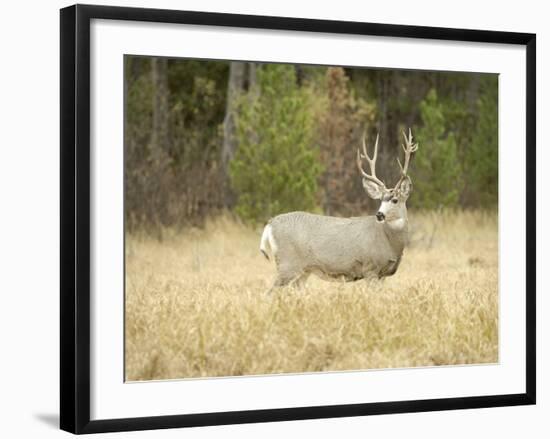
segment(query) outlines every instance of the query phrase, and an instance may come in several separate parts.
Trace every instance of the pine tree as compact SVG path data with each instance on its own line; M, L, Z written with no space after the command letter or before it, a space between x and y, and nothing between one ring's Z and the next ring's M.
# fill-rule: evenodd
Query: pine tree
M289 65L263 65L257 68L255 89L242 97L236 116L238 146L233 159L230 164L230 176L233 189L238 196L235 212L244 220L252 222L265 220L278 213L296 210L310 210L316 207L317 180L321 169L318 157L318 151L313 142L313 126L311 112L309 111L311 96L306 89L297 86L295 68Z
M414 133L416 140L419 144L419 150L414 159L413 164L414 168L413 177L415 195L413 201L416 205L426 208L436 208L440 206L453 206L457 205L462 187L461 168L458 158L457 149L457 144L454 133L445 126L444 110L442 105L439 101L435 90L431 89L420 105L420 110L423 126Z
M360 137L362 133L372 122L374 118L374 109L364 101L355 97L344 69L340 67L331 67L326 70L325 84L327 98L318 122L319 127L317 131L322 163L325 169L320 179L322 194L322 204L323 210L326 214L347 216L360 213L364 208L367 201L355 163L356 151L360 144Z
M467 150L466 159L467 180L468 190L472 199L476 201L478 206L491 207L498 203L498 77L492 75L484 78L481 84L481 92L477 102L477 112L478 116L473 138L470 146Z

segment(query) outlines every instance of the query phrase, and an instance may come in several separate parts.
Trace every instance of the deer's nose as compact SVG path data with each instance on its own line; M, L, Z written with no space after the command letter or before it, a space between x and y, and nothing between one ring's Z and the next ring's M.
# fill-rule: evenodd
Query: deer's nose
M384 213L383 213L379 211L379 212L376 213L376 217L378 221L382 221L386 218L385 217Z

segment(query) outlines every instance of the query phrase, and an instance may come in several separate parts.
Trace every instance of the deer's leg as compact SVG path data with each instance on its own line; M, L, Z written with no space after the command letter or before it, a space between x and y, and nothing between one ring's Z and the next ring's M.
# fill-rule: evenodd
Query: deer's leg
M267 294L272 294L275 290L285 286L291 283L293 279L294 278L289 278L278 274L273 284L269 290L268 289Z
M392 276L397 270L398 269L401 258L402 257L399 257L395 259L389 259L386 265L379 270L378 275L378 279L382 279L387 276Z
M295 284L302 274L301 272L291 271L278 271L277 276L272 286L268 291L268 294L271 294L274 290L291 284Z
M296 278L292 283L292 287L293 286L298 289L302 289L304 288L308 278L309 277L309 273L305 272L307 273L303 273Z

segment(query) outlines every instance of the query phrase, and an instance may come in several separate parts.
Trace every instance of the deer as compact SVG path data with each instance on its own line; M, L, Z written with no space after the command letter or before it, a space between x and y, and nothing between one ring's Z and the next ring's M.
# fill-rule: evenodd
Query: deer
M379 134L377 134L372 157L368 155L364 134L362 140L362 152L357 148L356 164L361 175L363 187L370 198L381 201L376 215L345 218L315 214L299 211L281 214L270 219L264 227L260 242L260 250L269 262L271 256L275 262L277 274L274 282L268 293L285 286L303 287L311 273L327 281L353 282L363 279L381 279L395 274L400 264L405 246L408 240L408 222L406 202L412 190L412 182L408 174L411 158L418 149L418 144L413 142L413 137L409 127L408 136L403 132L404 142L401 146L404 152L404 164L397 158L400 169L400 175L395 187L388 189L383 181L376 176L376 163L378 152ZM363 159L367 161L370 169L370 174L363 169Z

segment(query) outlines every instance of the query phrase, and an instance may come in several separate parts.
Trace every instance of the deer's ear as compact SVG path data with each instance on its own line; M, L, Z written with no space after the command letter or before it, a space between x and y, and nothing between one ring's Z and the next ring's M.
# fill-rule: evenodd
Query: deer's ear
M409 196L412 191L412 184L411 180L408 177L402 181L399 186L398 190L401 197L405 198L405 199L409 197Z
M377 199L381 199L384 193L384 188L380 185L365 178L363 178L363 185L366 191L371 198L377 200Z

